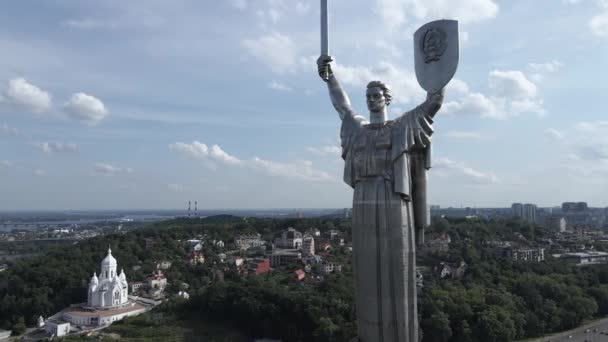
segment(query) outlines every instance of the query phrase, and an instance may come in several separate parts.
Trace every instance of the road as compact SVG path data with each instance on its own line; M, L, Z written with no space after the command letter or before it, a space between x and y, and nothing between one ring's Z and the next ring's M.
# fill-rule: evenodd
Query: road
M542 338L531 340L529 342L550 342L548 341L557 342L583 342L587 341L594 342L608 342L608 318L595 321L572 330ZM601 332L606 332L606 334L601 334ZM593 331L597 329L596 333ZM588 330L590 332L584 332Z

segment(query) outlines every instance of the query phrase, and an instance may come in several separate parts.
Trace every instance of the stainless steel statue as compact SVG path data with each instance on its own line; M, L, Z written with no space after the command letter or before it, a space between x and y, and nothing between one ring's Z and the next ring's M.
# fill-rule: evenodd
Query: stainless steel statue
M330 65L332 58L328 56L326 0L322 0L322 54L317 61L319 75L327 83L332 104L342 120L341 133L342 156L345 161L344 181L354 188L352 223L358 337L361 342L418 342L418 333L416 282L416 238L420 244L423 240L423 228L428 224L426 197L426 172L430 167L430 148L433 118L440 108L443 100L443 88L455 73L458 60L458 27L456 21L444 20L429 23L420 28L414 35L416 74L420 84L428 92L426 100L422 104L393 120L388 120L387 109L393 96L389 87L378 80L368 83L366 95L370 118L369 122L355 113L345 92L340 85Z

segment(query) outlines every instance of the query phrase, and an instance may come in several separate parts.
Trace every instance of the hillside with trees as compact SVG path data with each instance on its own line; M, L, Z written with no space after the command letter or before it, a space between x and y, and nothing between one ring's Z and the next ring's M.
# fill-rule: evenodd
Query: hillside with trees
M116 331L127 340L131 336L137 341L137 330L154 325L179 327L184 330L167 332L168 336L185 336L215 322L231 330L238 326L238 336L275 338L287 341L349 341L356 333L353 281L348 246L333 248L332 256L347 263L342 272L329 275L320 281L304 282L295 280L291 272L299 265L289 265L266 274L245 276L229 272L219 278L216 273L222 266L217 256L220 251L211 244L205 244L203 251L208 261L203 265L193 266L184 261L191 251L185 241L203 234L210 240L226 240L228 249L239 234L260 233L264 239L271 240L280 231L290 226L303 231L314 226L322 232L334 229L342 231L349 241L350 221L338 219L261 219L222 216L202 219L178 219L157 223L135 231L98 237L66 247L53 248L42 256L12 261L8 270L0 274L0 328L22 331L28 326L33 326L39 315L47 317L71 304L86 301L86 284L109 246L130 280L142 279L153 271L158 260L169 260L174 265L165 273L169 281L168 301L150 314L113 325L108 331ZM522 236L533 242L544 237L546 232L538 227L511 220L480 221L439 219L429 230L429 235L447 233L451 239L449 250L419 255L419 265L427 269L424 275L424 286L419 291L419 312L424 341L509 341L569 329L580 325L584 320L608 315L608 265L579 267L548 257L543 263L515 262L495 255L485 242L492 240L508 239L515 235ZM441 262L457 264L463 261L469 266L461 278L441 278L435 269ZM190 300L173 297L185 284L188 288ZM147 246L145 241L155 241L153 247ZM71 337L69 341L89 339Z

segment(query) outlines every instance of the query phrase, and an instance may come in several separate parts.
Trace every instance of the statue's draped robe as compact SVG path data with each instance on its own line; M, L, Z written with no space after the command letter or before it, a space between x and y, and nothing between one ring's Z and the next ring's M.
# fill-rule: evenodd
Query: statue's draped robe
M358 322L358 336L361 342L418 342L414 221L411 200L411 154L416 153L428 157L421 159L427 163L430 150L430 137L432 133L432 118L426 102L395 120L379 124L368 124L361 116L347 115L343 118L341 131L342 155L345 161L344 181L354 188L352 232L353 238L356 302Z

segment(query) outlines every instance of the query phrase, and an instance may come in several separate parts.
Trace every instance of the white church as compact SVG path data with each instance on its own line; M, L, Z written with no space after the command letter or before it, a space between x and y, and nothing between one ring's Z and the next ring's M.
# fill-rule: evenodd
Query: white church
M77 333L95 328L109 325L128 316L134 316L149 310L149 306L140 301L136 302L128 297L128 283L123 269L118 273L118 262L112 255L111 249L108 247L108 253L101 263L101 271L98 278L96 271L89 282L87 302L73 305L48 318L44 324L46 332L53 337L58 337L73 333Z
M101 272L99 278L95 272L90 281L88 291L88 296L87 307L108 308L117 307L128 303L128 285L125 274L123 269L119 275L117 269L117 260L113 257L109 247L107 256L101 261Z

